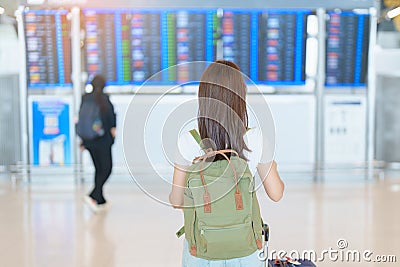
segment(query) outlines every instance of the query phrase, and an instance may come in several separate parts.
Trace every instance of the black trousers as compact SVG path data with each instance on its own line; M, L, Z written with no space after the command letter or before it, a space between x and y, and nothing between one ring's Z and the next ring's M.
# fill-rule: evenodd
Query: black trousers
M107 203L103 195L103 187L110 175L112 170L112 164L111 145L102 145L100 146L96 146L88 148L90 154L94 164L95 170L94 184L94 188L89 196L97 201L97 204L102 204Z

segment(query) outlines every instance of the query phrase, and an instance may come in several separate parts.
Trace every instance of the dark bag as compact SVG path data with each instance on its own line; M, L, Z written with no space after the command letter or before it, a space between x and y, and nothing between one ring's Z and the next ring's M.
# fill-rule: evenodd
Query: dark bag
M259 259L265 262L265 266L272 267L298 267L296 266L305 267L316 267L316 266L312 261L304 259L297 260L293 260L288 257L282 259L268 260L267 262L268 252L269 230L270 230L268 225L267 224L263 224L263 232L262 230L263 238L263 245L261 250L259 251L258 256ZM297 264L294 263L296 262Z
M296 266L303 267L316 267L316 265L312 262L309 260L299 260L297 261L301 264L300 265L296 265L288 262L289 261L283 260L269 260L269 262L268 266L271 267L298 267Z
M95 139L104 135L104 131L101 116L100 108L95 101L83 101L79 113L79 118L76 129L78 136L84 140L91 140Z

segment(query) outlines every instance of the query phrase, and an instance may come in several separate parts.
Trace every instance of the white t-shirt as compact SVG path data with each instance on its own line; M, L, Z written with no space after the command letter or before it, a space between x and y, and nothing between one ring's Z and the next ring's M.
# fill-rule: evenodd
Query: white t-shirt
M273 149L268 145L266 141L263 140L261 130L256 127L250 127L250 130L247 131L244 137L245 143L252 152L244 151L244 154L249 161L248 162L250 170L254 177L256 173L256 168L259 163L266 163L272 161L273 157ZM187 131L182 133L178 140L178 150L176 154L175 163L181 166L190 166L194 158L204 154L202 150L199 145L190 133Z

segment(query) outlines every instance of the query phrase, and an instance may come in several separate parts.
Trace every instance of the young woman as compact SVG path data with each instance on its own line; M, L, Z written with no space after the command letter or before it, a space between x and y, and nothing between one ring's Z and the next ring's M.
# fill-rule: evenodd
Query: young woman
M103 194L103 187L110 175L112 170L112 159L111 148L114 142L116 131L116 116L114 112L114 108L107 95L103 91L106 82L104 76L98 75L93 78L91 84L94 90L90 93L83 95L82 99L82 103L89 101L94 101L99 106L101 117L102 127L104 131L104 135L101 136L92 140L82 140L81 148L82 150L87 149L91 156L95 168L94 187L90 194L84 198L85 201L94 212L96 212L105 207L106 201Z
M237 152L240 158L247 160L253 175L256 169L261 178L264 189L271 200L278 201L283 197L284 185L279 175L276 162L260 157L262 150L259 143L260 129L248 127L248 118L246 106L246 85L238 66L230 61L218 60L210 65L203 73L199 87L198 96L199 109L198 114L198 131L202 140L206 140L216 150L232 149ZM172 190L170 194L170 201L174 208L183 208L186 173L192 159L199 156L199 145L189 133L184 133L178 141L180 156L175 162ZM190 255L186 239L185 241L182 262L184 266L263 266L262 262L257 258L257 251L245 257L222 260L208 260ZM217 155L212 161L225 160L221 155Z

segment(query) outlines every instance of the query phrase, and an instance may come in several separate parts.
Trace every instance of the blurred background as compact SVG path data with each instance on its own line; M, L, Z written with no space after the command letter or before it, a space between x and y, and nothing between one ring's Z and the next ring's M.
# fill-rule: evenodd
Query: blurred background
M268 102L275 122L276 142L275 158L287 187L284 199L278 203L271 203L260 191L263 214L271 228L271 247L278 250L313 249L320 251L336 245L338 238L346 238L351 249L372 249L376 254L395 255L400 262L400 231L397 225L400 215L396 205L400 200L400 32L400 0L394 0L288 0L276 1L254 0L243 1L125 0L0 0L0 217L0 266L142 266L179 266L183 242L173 235L183 222L180 212L149 198L133 181L125 164L122 133L123 127L134 133L132 139L142 138L141 131L131 124L124 124L124 117L133 96L137 104L138 116L146 116L145 105L163 95L158 107L161 119L182 103L196 98L196 88L203 69L184 64L195 61L212 61L222 58L236 63L251 81L248 85L248 102L256 109ZM87 83L97 74L103 74L107 80L106 88L117 114L117 138L113 148L114 168L106 193L112 204L110 210L101 214L93 214L82 204L82 198L92 185L93 167L88 152L79 151L80 140L74 131L82 94L91 90ZM133 155L135 173L149 180L157 191L159 181L149 171L144 148L139 147ZM152 161L165 176L172 176L172 167L163 153L153 153ZM152 126L156 131L148 136L158 150L162 146L157 130L162 131L162 124L155 122ZM358 265L353 262L327 262L319 262L317 266ZM370 267L383 263L369 262Z

